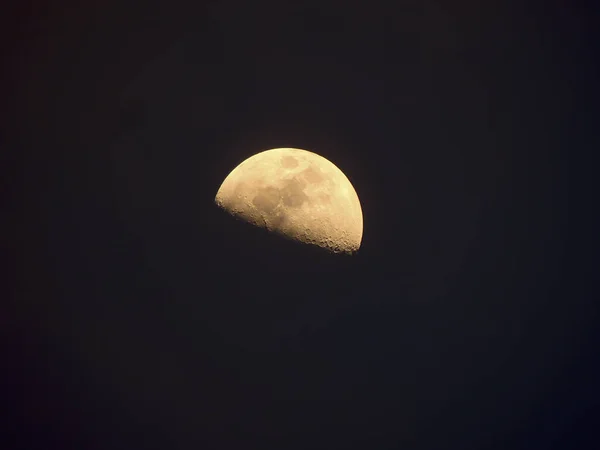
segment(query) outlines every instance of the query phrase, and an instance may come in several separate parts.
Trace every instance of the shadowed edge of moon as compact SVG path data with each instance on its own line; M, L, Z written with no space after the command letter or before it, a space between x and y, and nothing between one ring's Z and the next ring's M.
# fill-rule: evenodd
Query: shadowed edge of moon
M326 177L318 163L332 165L344 178L340 177L355 193L354 188L344 174L331 162L317 154L303 150L308 155L303 158L309 165L289 178L281 180L282 188L264 180L265 171L259 174L263 177L256 178L256 182L259 186L252 198L243 199L248 190L248 184L244 180L250 168L247 163L263 163L273 169L278 166L293 172L300 164L297 158L289 154L280 156L275 163L262 153L286 149L272 149L252 156L243 161L225 178L215 198L216 203L224 210L242 220L291 240L320 247L330 252L352 254L359 250L362 239L362 216L360 203L357 204L361 223L358 241L348 237L350 233L346 231L339 236L335 236L320 229L309 229L306 225L301 229L297 227L286 227L289 209L299 208L305 203L319 203L323 205L331 204L331 192L322 191L310 196L304 191L308 185L318 185L328 180L333 189L336 185L333 176ZM244 171L238 174L239 181L228 196L225 188L231 180L231 176L238 167ZM326 216L322 218L323 223L331 223L331 219Z

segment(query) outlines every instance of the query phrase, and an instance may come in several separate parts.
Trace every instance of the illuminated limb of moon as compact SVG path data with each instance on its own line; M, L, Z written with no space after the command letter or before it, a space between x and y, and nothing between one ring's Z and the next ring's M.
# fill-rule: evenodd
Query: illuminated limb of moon
M335 253L355 253L359 248L362 240L363 218L359 198L351 183L339 168L323 157L305 150L290 148L278 148L258 153L239 164L224 180L217 193L215 203L229 213L249 223L303 243L315 245Z

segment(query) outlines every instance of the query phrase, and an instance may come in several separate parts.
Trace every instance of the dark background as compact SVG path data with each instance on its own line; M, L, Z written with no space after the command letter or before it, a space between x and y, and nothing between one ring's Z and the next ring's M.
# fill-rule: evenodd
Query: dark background
M7 352L4 361L7 448L140 449L331 448L392 449L550 449L595 448L599 399L596 307L589 280L597 274L593 188L593 151L598 148L593 111L597 101L599 73L592 46L596 15L581 3L474 1L320 2L292 2L19 2L2 18L2 138L3 192L9 192L3 222L3 246L14 260L6 273L11 283L2 326ZM328 255L273 237L233 220L212 203L220 183L237 164L259 151L282 146L309 149L331 160L350 178L360 198L365 218L362 249L353 257Z

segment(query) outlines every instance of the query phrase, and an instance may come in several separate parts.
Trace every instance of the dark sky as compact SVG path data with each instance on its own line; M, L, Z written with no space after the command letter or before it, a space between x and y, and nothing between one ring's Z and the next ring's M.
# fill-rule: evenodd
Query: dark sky
M3 244L16 258L11 304L2 326L10 346L4 372L8 396L10 448L113 449L558 449L591 448L600 398L595 305L587 278L596 275L591 177L593 150L598 148L592 108L597 100L599 72L592 53L593 15L577 3L555 2L538 9L526 2L398 1L394 3L309 1L121 2L20 2L2 28L3 142L11 150L2 156L11 199L5 211L17 221L5 227ZM233 221L212 203L220 183L235 166L256 152L276 147L300 147L327 157L345 172L360 196L364 218L363 246L349 258L314 252Z

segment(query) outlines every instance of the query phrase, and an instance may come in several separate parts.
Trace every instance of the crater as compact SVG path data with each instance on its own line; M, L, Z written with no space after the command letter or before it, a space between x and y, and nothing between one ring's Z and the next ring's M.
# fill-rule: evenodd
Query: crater
M283 201L284 205L291 207L297 207L301 206L304 202L308 200L308 196L304 192L304 188L305 184L295 178L286 182L284 187L281 191L281 197Z
M274 187L268 186L259 190L257 194L252 201L253 205L258 209L268 214L272 212L277 206L282 196L279 190Z
M294 157L287 155L281 158L281 166L289 169L297 167L299 163L298 162Z
M322 182L323 180L324 182L324 177L320 171L317 169L316 171L312 166L305 169L302 173L304 177L309 183L313 183L317 184Z

